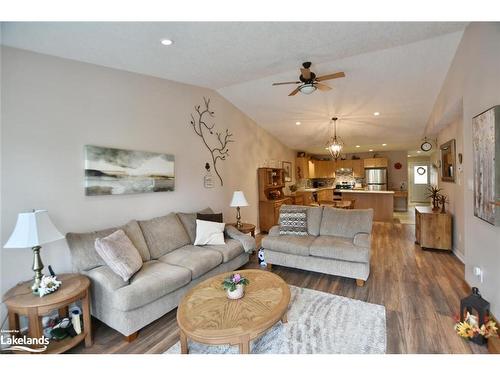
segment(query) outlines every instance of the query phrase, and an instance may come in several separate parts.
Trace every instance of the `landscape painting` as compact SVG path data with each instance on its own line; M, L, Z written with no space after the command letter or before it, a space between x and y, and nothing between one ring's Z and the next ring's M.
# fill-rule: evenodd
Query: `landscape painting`
M479 218L493 225L500 225L500 209L495 204L498 200L500 196L500 108L499 105L488 110L473 118L472 128L473 146L473 163L474 185L474 215Z
M128 194L173 191L175 186L174 169L174 155L150 152L126 150L113 148L85 145L85 190L87 196Z

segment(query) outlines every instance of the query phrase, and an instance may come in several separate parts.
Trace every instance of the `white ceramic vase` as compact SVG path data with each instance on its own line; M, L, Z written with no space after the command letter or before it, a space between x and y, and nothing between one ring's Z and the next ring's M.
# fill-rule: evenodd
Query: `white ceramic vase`
M228 289L226 290L227 294L227 297L234 300L242 298L244 294L244 286L243 284L239 284L235 287L237 288L233 291L231 291Z

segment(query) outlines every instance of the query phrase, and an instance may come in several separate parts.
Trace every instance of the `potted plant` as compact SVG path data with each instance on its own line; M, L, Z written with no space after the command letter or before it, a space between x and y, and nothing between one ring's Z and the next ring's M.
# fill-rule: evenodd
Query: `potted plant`
M243 297L244 293L244 286L249 284L249 280L244 277L238 273L233 274L223 280L222 285L226 291L228 299L238 299Z
M427 188L429 194L428 194L427 198L431 198L432 199L433 211L438 211L439 209L439 205L440 191L442 191L443 190L439 188L436 186L432 185Z

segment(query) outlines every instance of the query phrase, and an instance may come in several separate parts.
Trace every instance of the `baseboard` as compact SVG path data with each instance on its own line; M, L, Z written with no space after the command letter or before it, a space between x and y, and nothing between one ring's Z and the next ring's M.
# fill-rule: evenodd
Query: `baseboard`
M464 264L465 264L464 256L455 249L452 250L452 251L455 256Z

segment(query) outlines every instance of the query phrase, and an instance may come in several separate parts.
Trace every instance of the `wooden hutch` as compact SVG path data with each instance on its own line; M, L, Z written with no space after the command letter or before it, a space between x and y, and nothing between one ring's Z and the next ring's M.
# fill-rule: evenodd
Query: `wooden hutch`
M258 171L259 197L259 226L261 232L268 232L271 227L278 224L279 220L279 211L282 204L291 204L292 202L290 198L284 196L283 189L285 187L284 174L284 170L280 168L259 168Z

